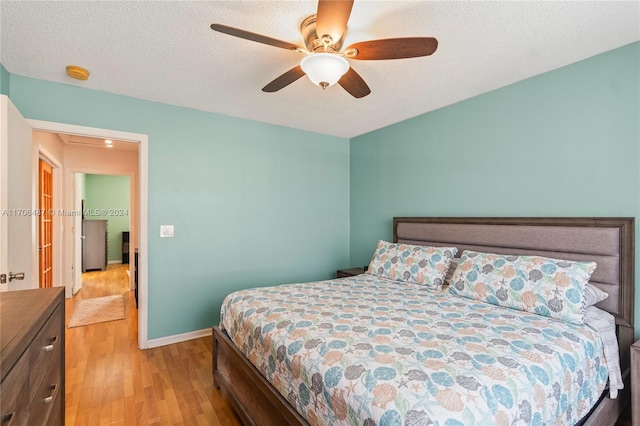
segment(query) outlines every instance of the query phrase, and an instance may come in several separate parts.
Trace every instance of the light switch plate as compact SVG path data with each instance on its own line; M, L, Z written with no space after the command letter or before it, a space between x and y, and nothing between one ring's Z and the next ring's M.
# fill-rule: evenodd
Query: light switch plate
M161 225L160 228L160 237L163 238L172 238L174 235L174 226L172 225Z

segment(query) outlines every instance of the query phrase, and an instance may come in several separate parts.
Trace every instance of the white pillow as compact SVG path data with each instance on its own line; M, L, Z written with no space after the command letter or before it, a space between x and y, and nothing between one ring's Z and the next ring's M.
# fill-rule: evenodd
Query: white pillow
M589 283L586 284L584 294L585 302L585 306L592 306L608 298L608 293L604 292L599 288Z

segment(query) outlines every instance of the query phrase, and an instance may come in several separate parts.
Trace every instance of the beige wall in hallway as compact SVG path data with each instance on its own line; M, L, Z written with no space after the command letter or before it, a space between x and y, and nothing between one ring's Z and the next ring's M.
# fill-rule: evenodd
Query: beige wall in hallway
M64 195L58 206L66 211L74 211L74 173L84 173L114 175L126 175L130 177L130 237L131 255L130 264L133 265L133 249L139 246L139 232L138 228L139 220L139 161L138 150L132 151L66 144L60 136L54 133L33 131L33 142L35 146L44 150L58 162L62 165L62 185ZM73 236L74 216L58 217L59 226L63 242L62 249L62 261L63 273L61 279L66 283L72 283L74 278L72 269L75 257L73 247ZM67 286L66 296L71 297L71 288ZM54 286L61 286L60 282L54 282ZM133 273L131 279L133 283Z

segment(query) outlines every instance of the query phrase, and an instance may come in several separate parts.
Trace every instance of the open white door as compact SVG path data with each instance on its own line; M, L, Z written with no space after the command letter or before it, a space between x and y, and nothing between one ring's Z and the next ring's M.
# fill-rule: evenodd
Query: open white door
M36 288L38 286L34 266L37 211L35 209L35 194L33 184L33 163L32 129L6 95L0 95L0 291Z
M74 284L72 290L74 296L82 287L82 261L83 239L82 215L77 215L73 218L74 222L73 232L74 250ZM80 173L73 173L74 191L74 207L76 211L81 211L83 208L82 201L84 189L84 174Z

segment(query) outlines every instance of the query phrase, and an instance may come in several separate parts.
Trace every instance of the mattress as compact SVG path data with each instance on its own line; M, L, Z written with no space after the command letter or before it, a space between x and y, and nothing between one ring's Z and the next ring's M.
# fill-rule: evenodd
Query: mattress
M244 290L229 294L222 304L221 326L240 350L261 373L311 425L457 425L574 424L589 412L605 388L609 375L604 357L602 340L596 331L587 325L579 325L457 297L446 291L434 291L420 285L399 283L365 274L342 279Z

